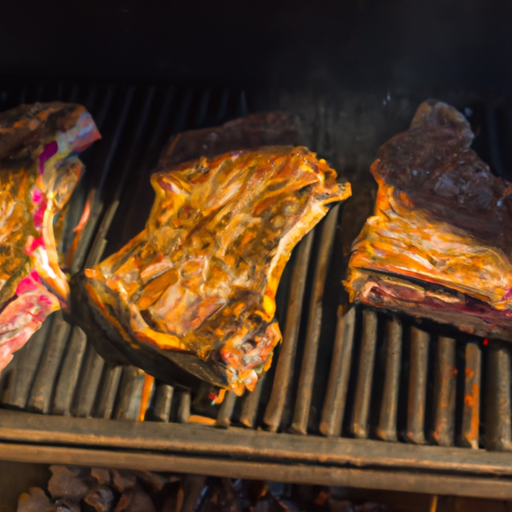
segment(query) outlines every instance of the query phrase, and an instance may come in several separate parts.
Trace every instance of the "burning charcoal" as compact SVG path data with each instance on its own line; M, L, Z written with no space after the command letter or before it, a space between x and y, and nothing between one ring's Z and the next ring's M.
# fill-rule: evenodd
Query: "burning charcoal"
M132 487L124 491L115 509L115 512L156 512L153 502L147 492L137 483Z
M114 495L111 489L105 486L94 492L90 494L84 498L85 503L93 507L96 512L108 512L112 509L114 502Z
M50 468L52 475L48 484L48 489L53 499L66 498L78 502L96 488L97 484L96 479L91 477L90 470L83 468L72 468L61 466L51 466Z
M18 500L17 512L56 512L56 508L47 495L41 488L34 488L29 488L29 492L21 494Z

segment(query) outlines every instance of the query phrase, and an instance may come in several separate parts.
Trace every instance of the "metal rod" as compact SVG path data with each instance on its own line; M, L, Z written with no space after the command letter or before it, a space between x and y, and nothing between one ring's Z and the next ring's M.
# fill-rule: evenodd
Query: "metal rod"
M88 341L84 362L81 373L77 393L76 407L73 415L80 417L91 417L93 408L104 365L104 360L98 354L91 344Z
M178 423L188 423L190 415L191 397L190 391L183 391L179 398L179 404L178 408L177 419Z
M384 385L379 420L376 431L377 437L386 441L397 441L397 419L399 388L401 368L402 348L402 337L403 331L401 322L395 318L386 320L385 340L386 346L386 357Z
M266 374L263 374L260 378L258 382L254 391L247 393L243 403L240 419L240 422L245 426L249 428L254 428L255 423L262 390L266 378Z
M406 437L410 441L417 444L422 444L426 443L424 430L425 426L425 415L427 384L428 360L430 337L428 333L413 326L411 330L410 355L410 370L409 387L407 429Z
M301 370L297 392L297 396L291 431L300 434L306 434L312 396L318 350L322 321L323 304L322 303L326 276L334 239L339 210L339 204L329 212L322 227L319 250L313 284L313 290L309 313L305 347L302 361Z
M144 380L144 373L141 369L129 366L122 369L121 383L118 390L117 400L114 412L114 418L118 420L124 420L133 421L137 420L141 403L142 391Z
M56 377L58 372L65 347L71 331L71 327L63 318L61 309L55 313L51 329L48 338L34 382L27 406L29 410L46 414L49 412Z
M40 329L33 335L25 346L19 352L19 360L14 370L9 382L9 387L6 394L4 403L17 408L25 408L36 374L51 326L55 315L51 314L44 322Z
M152 415L153 419L157 421L164 422L169 422L172 400L174 392L174 388L164 383L158 382L156 386L155 397L155 404Z
M233 413L237 397L234 392L228 391L225 396L218 413L216 421L216 427L226 428L230 425L231 421L231 417Z
M368 422L370 407L373 378L376 343L377 339L377 314L371 310L363 310L363 319L361 349L359 363L359 369L355 397L351 428L351 432L358 438L367 438L369 429Z
M80 371L82 360L85 352L87 340L85 333L77 325L73 329L67 348L67 351L63 361L61 372L58 379L53 400L52 413L62 415L69 415Z
M437 350L435 364L434 397L435 410L434 413L434 427L433 438L438 445L443 446L454 446L455 416L456 380L457 373L455 360L456 352L456 344L454 339L440 336L437 341Z
M94 416L99 418L110 419L112 415L122 373L122 367L118 366L104 365L103 374L101 381L101 387L100 385L96 409Z
M352 353L354 338L356 313L354 307L350 307L346 312L342 313L341 307L338 312L338 319L329 378L325 400L323 406L322 415L320 425L320 432L326 436L340 436L341 432L346 402L346 398L350 373Z
M263 422L269 430L274 432L279 429L291 381L300 326L306 280L314 234L312 230L303 240L298 247L298 252L291 278L291 284L283 340L279 355L270 399L264 414Z
M465 382L463 412L462 422L461 441L461 445L475 449L479 448L480 403L481 389L481 373L482 357L480 347L478 343L467 343L465 351Z
M497 342L492 342L489 346L487 364L486 422L485 439L485 446L487 450L502 451L511 449L511 398L510 394L511 378L510 374L511 366L511 357L510 348L504 344Z

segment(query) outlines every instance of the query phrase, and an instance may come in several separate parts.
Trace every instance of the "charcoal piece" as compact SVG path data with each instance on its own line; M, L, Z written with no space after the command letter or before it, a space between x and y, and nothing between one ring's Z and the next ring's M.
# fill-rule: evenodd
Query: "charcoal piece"
M183 487L180 481L176 481L172 482L169 482L165 484L159 496L157 508L160 512L180 512L182 508L184 500L184 496Z
M91 471L91 476L97 480L98 484L102 486L106 486L110 485L112 477L110 471L104 468L92 468Z
M94 508L95 512L107 512L111 511L114 503L114 495L111 489L105 486L104 486L96 491L89 494L84 498L84 502Z
M351 502L344 500L330 499L329 502L329 508L330 512L355 512L355 510L354 506Z
M156 512L156 510L152 500L148 494L139 484L135 484L135 485L124 491L121 496L115 508L115 512Z
M29 492L21 494L18 500L17 512L55 512L56 510L55 505L51 501L47 494L40 488L34 488L29 488Z
M371 502L369 502L364 504L355 506L355 512L385 512L386 508L386 507L380 504Z
M74 468L62 466L49 466L52 474L48 484L48 490L54 500L64 498L68 500L73 500L78 502L97 487L97 483L96 479L91 477L90 469L82 468Z
M133 487L136 483L136 477L132 472L112 470L112 480L113 486L115 490L121 493Z
M408 131L395 136L381 147L371 170L379 186L374 215L369 218L353 245L345 287L354 301L444 323L474 335L512 340L512 231L508 228L512 223L512 184L492 175L488 167L470 147L473 136L469 124L461 114L445 103L429 100L420 105Z

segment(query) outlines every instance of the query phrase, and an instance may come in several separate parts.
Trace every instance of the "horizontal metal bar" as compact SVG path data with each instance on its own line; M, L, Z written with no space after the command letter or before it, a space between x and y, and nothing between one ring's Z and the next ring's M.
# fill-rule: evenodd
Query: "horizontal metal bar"
M401 491L443 495L455 495L469 497L486 497L503 500L512 498L512 480L508 478L489 478L394 471L315 466L289 465L276 463L244 461L218 460L208 458L190 457L154 453L118 452L80 448L15 445L10 443L0 443L0 449L3 460L23 462L52 464L77 465L77 460L82 465L100 467L114 467L122 469L159 471L163 472L176 471L177 467L181 473L195 474L199 473L211 476L276 481L287 483L299 483Z
M59 445L75 445L134 450L150 450L211 456L228 456L232 458L258 460L277 460L298 463L311 462L336 465L368 466L394 469L429 470L512 476L512 454L452 447L444 447L398 443L386 443L374 440L335 438L282 434L231 427L227 429L219 429L201 425L151 422L133 422L54 416L47 416L19 411L0 410L0 440Z

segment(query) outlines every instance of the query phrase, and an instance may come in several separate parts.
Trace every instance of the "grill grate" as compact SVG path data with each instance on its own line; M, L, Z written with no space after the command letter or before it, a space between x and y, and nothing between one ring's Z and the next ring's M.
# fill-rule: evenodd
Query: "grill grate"
M250 112L279 109L301 113L310 128L308 146L318 151L351 181L356 195L347 205L333 208L319 226L301 241L287 266L278 294L278 313L285 338L270 372L260 381L255 392L240 398L228 392L221 407L206 404L206 387L195 395L155 381L145 424L187 424L199 415L211 418L210 424L234 432L251 446L260 428L313 448L318 437L341 438L359 448L361 440L381 440L404 451L410 443L466 448L505 451L511 448L511 349L507 346L451 332L449 337L435 326L413 324L370 309L356 307L340 308L345 299L341 284L350 244L373 207L372 186L367 170L377 147L392 134L404 128L421 97L398 97L393 111L373 95L354 100L354 96L319 97L304 93L170 88L166 87L25 82L0 82L0 111L24 102L57 100L82 102L93 115L104 138L82 156L88 170L74 196L70 215L76 222L90 190L94 190L93 212L72 266L75 272L117 250L142 228L153 199L148 178L169 135L188 129L216 125ZM16 434L1 428L13 418L8 408L46 415L50 423L66 430L66 424L50 418L64 416L106 419L112 436L120 426L115 420L137 421L144 374L134 367L110 367L94 350L78 327L70 327L57 312L15 357L0 379L0 437L34 441L22 428ZM484 146L477 149L499 163L503 160L495 135L494 110L485 109ZM212 427L202 427L204 436L214 435ZM463 104L479 106L470 95ZM447 451L448 457L468 457ZM323 465L320 454L312 462ZM83 425L97 426L91 418ZM371 464L379 464L377 454ZM158 436L155 446L164 441ZM457 464L448 469L457 472Z

